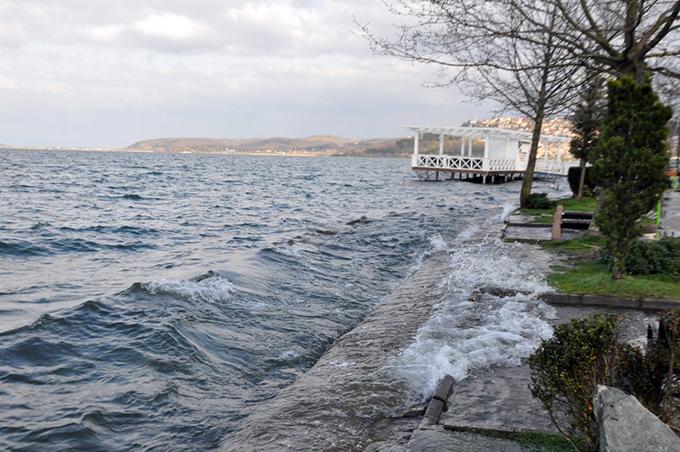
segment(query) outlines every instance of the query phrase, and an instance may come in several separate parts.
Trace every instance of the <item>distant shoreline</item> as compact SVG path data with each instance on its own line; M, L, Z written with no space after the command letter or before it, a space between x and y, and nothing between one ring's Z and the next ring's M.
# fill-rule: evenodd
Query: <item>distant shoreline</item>
M333 153L289 152L265 152L247 151L229 152L207 151L196 150L192 151L180 151L168 150L161 151L126 148L95 149L91 148L44 148L0 146L0 151L10 151L25 152L29 151L38 152L81 152L104 153L108 152L123 153L166 154L212 155L231 156L250 156L273 157L306 157L310 158L317 157L356 157L379 158L407 158L410 156L405 154L375 153L361 153L351 154Z

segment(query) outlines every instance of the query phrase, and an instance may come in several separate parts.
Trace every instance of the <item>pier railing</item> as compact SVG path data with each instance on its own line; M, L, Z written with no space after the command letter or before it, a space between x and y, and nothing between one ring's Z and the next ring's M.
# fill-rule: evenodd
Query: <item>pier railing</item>
M476 170L483 171L483 164L485 159L481 158L444 155L427 155L420 154L412 156L412 168L423 168L437 170Z
M547 160L541 159L536 161L535 171L539 173L544 173L549 174L566 176L568 174L569 168L575 166L579 166L579 162L574 160Z
M448 155L435 155L420 154L412 156L412 167L420 169L437 170L467 171L492 172L517 172L516 161L509 159L488 159L477 157L454 156Z
M479 170L479 173L523 173L526 169L526 162L509 159L498 159L475 157L444 155L440 154L418 154L412 156L412 168L421 170L474 172ZM538 159L536 163L535 171L540 173L566 176L570 167L574 166L578 166L579 162L574 160L542 159Z
M515 160L505 159L485 159L485 171L498 172L513 172L517 171L517 163Z

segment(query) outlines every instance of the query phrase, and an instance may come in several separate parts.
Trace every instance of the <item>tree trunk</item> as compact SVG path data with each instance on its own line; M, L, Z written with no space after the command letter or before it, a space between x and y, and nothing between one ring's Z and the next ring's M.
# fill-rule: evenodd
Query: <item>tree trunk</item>
M623 257L613 256L612 271L612 277L614 280L618 280L622 279L625 273L625 262Z
M578 200L583 199L586 174L586 159L581 157L580 162L580 175L578 189L576 199Z
M534 119L534 129L533 129L531 145L528 160L527 167L522 184L520 196L520 207L527 207L527 201L532 190L534 176L534 172L537 158L538 147L540 142L541 132L544 118L545 102L541 102L538 106L537 112Z
M638 84L643 84L648 74L648 68L643 59L642 61L636 60L630 60L623 65L620 73L621 75L631 77Z

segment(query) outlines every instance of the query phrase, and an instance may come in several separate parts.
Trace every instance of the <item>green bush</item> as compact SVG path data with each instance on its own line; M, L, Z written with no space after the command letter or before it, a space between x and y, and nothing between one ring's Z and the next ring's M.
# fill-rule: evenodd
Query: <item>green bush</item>
M620 363L616 375L616 383L619 388L633 395L647 408L665 422L678 421L678 402L680 367L678 361L680 350L680 310L675 309L664 312L659 318L659 328L657 337L651 334L644 352L638 348L627 344L623 345L620 350Z
M616 387L634 396L648 409L666 423L677 420L680 413L680 401L677 396L680 392L680 309L673 309L660 314L658 334L655 338L651 325L645 349L619 341L620 321L615 315L596 315L588 318L573 320L556 328L552 338L544 341L528 361L531 372L530 389L533 397L539 400L547 410L560 433L578 450L582 443L587 450L597 450L598 434L593 411L592 400L598 384Z
M596 424L593 410L592 399L598 384L612 385L618 354L619 320L614 316L597 315L589 318L577 319L556 327L552 338L545 340L528 360L528 364L531 370L531 380L530 389L533 397L539 400L548 412L558 430L577 448L580 434L584 437L586 448L597 450L598 438ZM566 419L567 426L561 420Z
M577 167L570 167L568 171L568 182L571 190L574 196L577 196L580 180L580 175L581 171L580 167L576 166ZM597 185L593 177L593 171L588 167L586 167L586 175L584 187L584 196L591 196L594 192L595 188Z
M549 200L547 193L531 193L527 199L527 203L525 208L530 209L550 209L555 206L555 202Z
M672 238L668 237L657 241L647 240L637 240L631 243L629 250L624 260L626 272L633 275L646 275L657 274L680 275L680 238ZM613 261L608 253L603 256L606 263L611 266Z
M638 347L623 343L619 352L619 366L616 373L616 384L618 388L629 394L633 395L649 410L659 416L662 416L662 405L664 398L664 385L668 368L667 363L668 355L663 347L651 345L645 353Z

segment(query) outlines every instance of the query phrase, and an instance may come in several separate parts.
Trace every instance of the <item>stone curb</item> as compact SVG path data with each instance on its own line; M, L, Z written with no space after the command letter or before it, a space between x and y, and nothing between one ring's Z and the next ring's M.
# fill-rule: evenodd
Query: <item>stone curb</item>
M542 300L550 304L580 306L594 306L642 310L661 311L680 308L680 300L668 299L642 298L636 298L596 295L581 295L550 293L545 293L540 296Z

